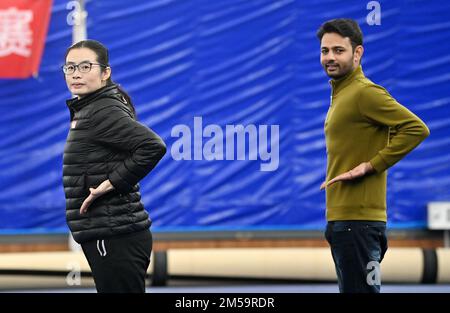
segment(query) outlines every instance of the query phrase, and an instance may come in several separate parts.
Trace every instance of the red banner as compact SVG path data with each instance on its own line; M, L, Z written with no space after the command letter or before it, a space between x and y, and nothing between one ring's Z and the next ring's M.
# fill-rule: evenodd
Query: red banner
M50 16L52 5L52 0L0 0L0 78L27 78L33 75L37 75L45 42Z

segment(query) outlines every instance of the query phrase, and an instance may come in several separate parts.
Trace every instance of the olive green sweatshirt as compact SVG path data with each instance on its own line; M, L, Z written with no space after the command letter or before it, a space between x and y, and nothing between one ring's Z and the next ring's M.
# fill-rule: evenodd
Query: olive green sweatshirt
M344 220L357 220L386 221L386 182L387 174L386 170L404 157L429 135L429 131L427 127L416 115L400 104L382 87L375 84L365 77L360 65L357 69L338 80L331 80L332 93L330 105L324 125L325 131L327 154L327 181L352 169L363 162L370 162L376 172L354 180L338 182L326 188L327 221Z

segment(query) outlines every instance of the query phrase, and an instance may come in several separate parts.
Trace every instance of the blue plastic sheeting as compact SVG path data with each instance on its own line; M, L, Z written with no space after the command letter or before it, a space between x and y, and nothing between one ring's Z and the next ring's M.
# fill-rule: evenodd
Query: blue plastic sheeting
M168 152L157 168L141 183L143 199L157 231L198 230L321 229L325 223L325 196L318 188L325 177L326 160L323 124L329 103L329 84L319 62L319 43L314 34L323 21L338 17L350 17L358 20L365 35L364 72L375 82L385 86L398 101L420 116L431 129L431 137L389 171L388 194L388 215L390 228L421 228L426 226L426 206L429 201L450 201L450 91L450 3L445 1L381 1L381 25L369 26L365 17L370 13L364 1L230 0L154 1L141 0L119 1L88 1L88 37L102 41L109 47L114 80L128 90L134 100L140 120L160 134L168 145ZM69 125L69 114L64 101L70 97L60 71L65 50L71 43L71 28L67 23L66 1L55 0L39 77L24 80L0 80L0 189L0 228L3 233L24 232L66 231L62 182L62 152ZM239 152L226 128L237 124L257 131L244 139L247 150ZM276 158L276 145L270 143L276 134L275 125L279 125L279 159ZM184 139L184 160L180 160L179 146ZM265 146L265 135L273 152ZM204 160L215 156L226 160ZM210 150L213 137L216 150ZM250 145L254 154L247 152Z

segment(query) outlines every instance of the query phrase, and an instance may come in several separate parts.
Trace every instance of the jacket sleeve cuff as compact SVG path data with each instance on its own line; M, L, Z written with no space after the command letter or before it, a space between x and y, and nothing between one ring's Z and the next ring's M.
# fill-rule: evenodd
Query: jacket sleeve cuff
M377 173L380 173L386 170L389 166L379 154L376 155L376 156L369 161Z
M128 193L132 188L132 186L131 186L115 171L108 175L108 178L113 186L114 186L115 190L120 194Z

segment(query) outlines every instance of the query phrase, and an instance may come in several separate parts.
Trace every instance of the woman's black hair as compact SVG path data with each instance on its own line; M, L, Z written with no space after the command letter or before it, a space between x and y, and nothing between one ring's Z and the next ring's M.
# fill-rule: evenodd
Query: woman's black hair
M71 46L66 50L65 59L66 61L67 56L72 49L76 49L85 48L92 50L96 54L98 63L105 65L110 68L109 61L109 56L108 49L101 43L98 41L89 39L87 40L83 40L76 43ZM116 84L117 87L126 102L126 104L132 112L136 119L136 111L129 95L120 85ZM115 84L110 76L106 82L106 85L109 86ZM104 69L102 66L102 72Z

